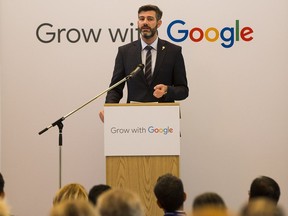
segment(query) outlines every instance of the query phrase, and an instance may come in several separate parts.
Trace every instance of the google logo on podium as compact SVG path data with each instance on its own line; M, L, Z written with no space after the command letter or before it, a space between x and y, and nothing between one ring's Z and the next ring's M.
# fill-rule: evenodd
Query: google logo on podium
M254 32L252 28L247 26L240 28L240 21L238 20L235 21L235 27L225 27L220 30L214 27L210 27L205 30L199 27L195 27L189 30L184 28L185 29L179 29L179 25L183 27L186 23L182 20L174 20L168 25L167 30L168 37L175 42L182 42L186 40L189 36L190 40L194 42L200 42L205 39L210 42L214 42L218 41L219 37L220 37L222 41L221 45L225 48L230 48L234 45L235 41L240 41L240 40L248 42L254 39L252 33ZM177 27L179 30L175 30Z
M148 132L150 133L161 134L166 135L170 133L173 133L173 128L169 127L169 126L165 128L159 128L151 126L148 127Z

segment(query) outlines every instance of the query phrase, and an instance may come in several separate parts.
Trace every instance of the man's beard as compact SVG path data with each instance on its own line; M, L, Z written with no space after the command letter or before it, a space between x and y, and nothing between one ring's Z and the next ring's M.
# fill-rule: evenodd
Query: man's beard
M140 33L142 36L143 37L146 39L150 39L150 38L154 37L155 34L157 34L157 26L154 28L150 28L149 26L150 32L146 32L144 31L143 33L142 29L140 29Z

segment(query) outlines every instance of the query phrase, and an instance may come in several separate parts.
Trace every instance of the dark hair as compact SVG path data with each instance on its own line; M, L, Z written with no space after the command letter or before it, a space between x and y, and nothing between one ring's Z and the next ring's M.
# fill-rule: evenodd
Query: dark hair
M166 174L159 177L154 188L154 193L158 201L161 206L165 211L172 212L178 210L183 204L185 200L185 196L184 189L182 181L178 177L174 176L171 174Z
M203 193L195 197L195 198L192 205L193 210L195 210L204 207L214 207L224 209L226 209L226 206L224 201L221 196L216 193L212 192L206 192L208 193Z
M157 6L153 5L152 5L148 4L150 5L145 5L140 7L138 10L138 14L140 14L140 12L141 12L145 11L143 12L150 11L155 11L156 15L156 19L159 20L161 20L163 13Z
M112 188L108 185L100 184L98 185L96 185L91 188L88 195L89 201L96 206L97 204L97 200L100 195L104 192L111 189Z
M256 198L261 197L265 197L270 199L276 202L277 203L280 197L280 188L277 182L273 179L269 177L265 176L260 176L253 180L250 187L249 198L250 200Z
M3 194L4 192L4 188L5 182L3 177L1 173L0 174L0 194Z

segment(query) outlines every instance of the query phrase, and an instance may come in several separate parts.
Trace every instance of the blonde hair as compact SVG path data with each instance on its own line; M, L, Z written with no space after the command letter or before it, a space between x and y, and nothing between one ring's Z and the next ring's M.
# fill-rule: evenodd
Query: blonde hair
M55 196L53 200L53 205L55 205L67 200L84 200L88 201L88 195L86 189L80 184L74 183L70 183L72 184L68 184L63 187L59 189Z
M96 216L96 213L95 208L93 208L91 203L89 201L83 200L66 200L68 201L64 201L53 207L50 212L50 216Z
M101 216L144 216L144 212L142 204L139 197L136 193L127 190L117 189L112 189L100 196L98 201L97 208L98 214Z
M10 215L10 211L8 206L4 200L0 200L0 216L9 216Z

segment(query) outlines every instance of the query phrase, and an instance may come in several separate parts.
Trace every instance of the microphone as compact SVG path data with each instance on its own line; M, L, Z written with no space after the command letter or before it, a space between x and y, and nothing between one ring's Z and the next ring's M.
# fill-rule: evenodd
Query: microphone
M128 75L129 77L130 78L136 75L138 72L143 70L144 66L144 64L140 64Z

